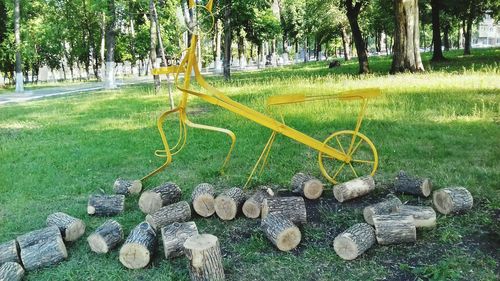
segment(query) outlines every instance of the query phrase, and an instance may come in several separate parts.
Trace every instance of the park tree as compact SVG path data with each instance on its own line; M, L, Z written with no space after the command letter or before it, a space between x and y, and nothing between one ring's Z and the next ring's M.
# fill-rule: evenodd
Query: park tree
M20 21L21 23L20 0L15 0L14 15L14 21L15 43L15 51L16 49L15 55L16 87L16 92L23 92L24 90L23 78L22 69L21 44L21 26Z
M441 29L441 25L440 16L442 8L442 0L430 0L431 7L432 11L432 22L433 38L432 36L433 44L433 54L431 60L434 61L440 61L444 60L444 57L442 51Z
M394 0L395 22L395 29L394 40L393 57L391 69L390 73L405 72L407 71L414 72L424 71L419 49L420 44L419 35L419 17L418 0Z
M368 61L368 57L366 48L366 44L362 34L358 20L362 8L366 6L369 2L369 0L342 0L343 2L349 24L350 24L352 34L355 45L358 58L359 68L359 73L362 74L369 73L370 71Z
M224 36L223 45L224 52L223 63L223 75L225 80L229 80L231 75L230 67L231 65L231 55L232 33L232 5L233 0L223 0L224 6L223 10L224 16L224 27L223 32Z
M106 26L105 37L106 54L105 77L105 89L111 89L116 88L115 77L115 50L117 30L116 23L116 9L115 0L107 0Z

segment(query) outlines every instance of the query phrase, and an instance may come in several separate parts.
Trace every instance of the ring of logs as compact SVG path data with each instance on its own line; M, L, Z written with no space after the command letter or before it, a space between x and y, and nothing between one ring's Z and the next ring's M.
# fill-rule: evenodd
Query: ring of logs
M121 225L117 222L113 220L108 220L103 224L96 229L87 239L89 245L92 251L98 253L107 253L114 248L123 240L124 236L123 229Z
M139 200L139 207L143 213L148 214L154 213L162 207L171 204L178 202L181 198L182 192L179 186L174 183L168 182L167 183L149 190L142 193Z
M462 187L454 187L452 188L446 188L438 190L433 193L433 204L437 211L443 214L461 213L465 212L469 210L473 207L473 198L470 192L466 188Z
M367 250L375 244L376 239L375 235L375 231L372 226L366 223L359 223L352 226L340 234L334 239L333 246L335 251L342 259L347 260L352 260L356 258Z
M73 217L69 215L62 212L57 212L52 214L47 217L46 222L47 226L57 226L61 232L62 236L65 241L75 241L79 239L85 232L85 223L81 220Z

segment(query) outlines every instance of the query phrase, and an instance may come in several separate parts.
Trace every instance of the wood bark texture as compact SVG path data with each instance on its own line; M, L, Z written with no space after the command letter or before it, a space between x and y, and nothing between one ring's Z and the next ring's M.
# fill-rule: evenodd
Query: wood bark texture
M38 230L32 231L16 238L20 248L20 256L22 263L27 271L36 269L57 264L58 263L67 258L67 251L60 232L59 228L55 226L51 226Z
M119 257L120 262L126 267L130 269L138 269L146 267L150 262L153 256L157 241L156 233L149 223L143 222L133 229L127 238L124 244L120 250Z
M113 188L116 194L126 195L131 194L139 194L142 190L142 182L139 180L127 180L119 178L114 182Z
M308 199L315 199L319 198L322 194L323 190L323 185L321 181L309 175L302 173L297 173L292 177L291 182L292 192L297 193L304 197Z
M415 242L416 240L416 229L414 219L412 215L389 214L391 215L377 215L373 217L377 242L382 245L402 243Z
M304 199L301 197L273 197L264 199L262 206L261 218L265 219L269 214L277 212L282 214L286 218L290 220L296 224L303 224L307 223L307 213Z
M65 241L75 241L79 239L85 232L85 223L81 220L73 217L69 215L62 212L57 212L52 214L47 217L46 222L47 226L57 226L61 232L62 236Z
M470 192L466 188L462 187L454 187L450 188L446 188L438 190L433 193L433 204L437 211L443 214L463 213L469 210L473 207L473 198Z
M239 188L236 187L225 190L215 199L214 205L215 211L219 218L223 220L231 220L235 218L239 210L245 201L245 197L244 192Z
M167 225L171 224L175 222L183 222L187 221L191 219L191 212L190 205L185 201L181 201L176 203L163 207L154 213L146 216L146 220L155 230L159 230L163 227Z
M139 206L142 211L147 214L153 213L160 209L160 208L180 201L182 193L181 189L174 183L168 182L164 184L147 191L143 192L139 200Z
M301 233L299 229L291 220L284 216L280 213L271 213L261 220L261 227L266 236L279 250L284 251L288 251L293 249L297 247L301 240Z
M436 226L436 213L432 207L426 206L399 205L393 209L397 213L401 215L409 215L413 216L415 225L417 228L421 228L432 227Z
M164 249L166 259L177 257L184 254L184 249L183 244L188 238L199 234L195 222L189 221L191 222L180 223L176 222L162 228L161 231Z
M389 214L393 212L395 208L396 208L402 204L401 200L397 197L392 194L388 194L385 200L375 204L370 205L364 208L363 213L364 218L367 223L371 225L373 225L373 216L376 215L380 215Z
M394 187L396 192L415 195L426 197L430 196L432 189L432 184L429 178L422 178L422 179L409 176L404 171L400 171L397 176L395 180Z
M23 268L19 263L13 262L7 262L0 266L0 281L18 281L22 280L23 277L25 272Z
M20 263L19 253L18 250L18 246L16 240L11 240L0 244L0 265L7 262L13 262Z
M243 205L242 210L244 215L249 218L256 218L260 217L261 211L262 206L264 199L271 197L267 188L264 187L259 189L251 196L247 199Z
M225 276L223 266L219 242L218 238L216 236L209 234L193 235L184 242L184 250L189 262L189 268L190 276L192 281L220 281L225 280Z
M370 176L365 176L363 177L357 178L347 182L333 186L333 190L334 196L339 202L342 202L356 198L367 194L375 189L375 184L374 179Z
M103 224L96 229L87 239L89 245L92 251L98 253L107 253L114 248L120 243L124 240L124 234L122 226L114 220L108 220Z
M193 191L191 198L194 211L199 215L203 217L209 217L215 213L214 203L215 199L215 192L214 187L210 184L206 183L202 183L197 185Z
M334 240L333 244L335 252L344 260L353 260L359 256L374 245L376 241L375 231L371 225L364 223L357 223L346 230L337 236Z
M89 215L102 216L114 216L119 214L123 212L124 208L125 195L90 195L88 203L87 212Z

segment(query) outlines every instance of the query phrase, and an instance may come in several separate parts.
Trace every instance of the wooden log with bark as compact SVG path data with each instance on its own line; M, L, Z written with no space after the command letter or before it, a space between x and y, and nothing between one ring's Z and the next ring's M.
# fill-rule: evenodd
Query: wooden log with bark
M375 184L374 179L370 176L365 176L363 177L357 178L347 182L339 184L334 186L333 190L334 196L339 202L343 202L349 200L365 195L375 189Z
M114 182L113 188L115 193L117 194L124 195L135 194L139 194L142 190L142 182L139 180L126 180L119 178Z
M141 211L147 214L153 213L160 209L160 208L180 201L182 192L177 184L170 182L164 184L147 191L143 192L139 200L139 207Z
M142 222L133 229L127 238L120 250L119 257L120 262L126 267L130 269L138 269L146 267L152 259L157 242L157 238L156 233L149 223L145 222Z
M303 224L307 223L307 213L304 199L301 197L272 197L264 199L262 206L261 217L262 219L266 218L269 214L277 212L281 213L285 217L289 219L296 224Z
M195 212L199 215L203 217L209 217L215 213L214 203L215 199L215 192L214 187L210 184L206 183L202 183L197 185L193 191L191 196L193 208Z
M183 244L188 238L199 234L195 222L191 221L189 222L180 223L176 222L162 228L161 231L165 255L167 259L176 257L180 256L184 254L184 249Z
M22 263L27 271L36 269L57 264L58 263L67 258L67 251L63 240L59 228L55 226L51 226L42 229L33 231L17 237L17 241L20 248L20 256Z
M85 223L81 220L73 217L65 213L61 212L57 212L52 214L47 217L46 222L47 226L57 226L61 232L62 236L65 241L75 241L79 239L85 232Z
M323 190L323 185L321 181L307 174L301 173L297 173L292 177L291 182L292 192L297 193L304 197L308 199L315 199L319 198L322 194Z
M431 194L432 188L432 184L429 178L418 178L407 175L405 171L400 171L395 179L394 188L395 191L400 193L416 195L420 196L427 197Z
M409 215L393 214L388 215L375 215L373 218L375 229L376 238L378 243L382 245L402 243L415 242L416 240L416 229L414 220L413 216Z
M214 205L215 211L219 218L223 220L231 220L235 218L239 210L245 201L245 197L244 192L239 188L236 187L225 190L215 199Z
M108 220L103 224L96 229L87 239L89 245L92 251L96 253L107 253L114 248L120 243L124 240L124 234L122 226L114 220Z
M364 208L363 213L364 218L367 223L371 225L373 225L373 216L376 215L380 215L389 214L393 212L395 208L396 208L402 204L401 200L397 197L392 194L388 194L385 199L386 200L368 206Z
M256 218L260 217L261 211L262 206L264 199L271 197L273 194L272 190L266 187L261 187L251 196L246 200L242 207L243 214L247 217L250 218Z
M0 266L0 281L18 281L22 280L23 277L25 272L23 268L19 263L15 262L7 262Z
M125 195L90 195L88 202L87 212L89 215L102 216L114 216L119 214L123 212L124 208Z
M409 215L413 216L416 229L417 228L425 228L432 227L436 226L436 213L432 207L426 206L418 206L402 205L394 207L393 211L398 214L403 215Z
M183 222L187 221L191 219L191 212L190 205L185 201L181 201L176 203L175 203L161 208L157 211L152 214L146 215L146 220L155 230L159 230L163 227L167 225L171 224L175 222Z
M192 281L220 281L225 280L225 278L221 252L218 238L216 236L209 234L193 235L185 241L183 245L185 254L189 261L189 268L190 276Z
M450 188L446 188L434 191L433 196L433 204L437 211L443 214L463 213L469 210L473 207L473 198L470 192L466 188L462 187L454 187Z
M7 262L13 262L20 263L18 247L16 240L11 240L0 244L0 265Z
M265 217L263 217L261 223L261 227L266 236L279 250L284 251L288 251L293 249L297 247L301 240L301 233L298 227L289 219L280 213L275 212L269 214Z
M357 223L346 230L340 234L334 239L333 246L335 251L342 259L347 260L352 260L356 258L367 250L374 245L376 241L375 232L372 226L366 223Z

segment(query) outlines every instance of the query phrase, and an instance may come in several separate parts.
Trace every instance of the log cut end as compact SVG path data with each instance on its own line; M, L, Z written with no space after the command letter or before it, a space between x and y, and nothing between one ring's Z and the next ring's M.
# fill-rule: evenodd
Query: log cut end
M199 235L195 235L187 239L183 244L185 249L200 251L203 251L212 248L216 246L218 242L218 238L216 236L209 234L201 234Z
M69 241L75 241L79 239L85 232L85 223L81 220L78 219L68 225L65 231L64 240Z
M261 210L261 203L254 201L247 200L243 205L242 210L244 215L249 218L257 218L260 216Z
M347 260L353 260L358 256L359 248L358 250L358 245L356 243L351 237L347 236L339 236L334 239L333 247L334 246L335 251L342 259Z
M127 243L122 247L120 251L119 258L120 262L126 267L130 269L138 269L143 268L149 264L151 258L149 249L144 245L136 243Z
M161 208L163 203L162 204L163 201L160 194L155 192L147 191L143 193L139 199L139 207L143 213L147 214L151 214L155 212Z
M470 192L466 188L462 187L455 187L453 188L446 188L438 190L433 193L433 204L437 211L445 215L453 213L461 213L471 209L473 205L473 198Z
M422 193L424 197L427 197L431 194L432 190L432 185L430 180L426 178L426 179L423 180L421 185L420 188Z
M319 198L322 194L323 190L323 185L320 180L314 179L312 179L304 183L304 188L303 192L305 197L308 199L315 199Z
M196 213L203 217L208 217L214 214L215 213L214 202L214 198L212 194L207 193L205 194L201 194L194 199L192 203L194 209Z
M284 230L278 235L276 243L277 248L282 251L289 251L297 247L299 244L301 240L301 233L298 227L294 226Z
M92 251L96 253L108 253L109 249L109 248L106 242L102 236L97 234L91 234L87 239L89 245Z
M234 199L228 196L223 195L219 195L215 200L215 206L214 206L216 214L223 220L231 220L235 218L238 210L238 206Z
M363 215L365 220L368 224L373 225L373 217L375 214L375 213L372 207L371 209L370 206L368 206L363 209Z

